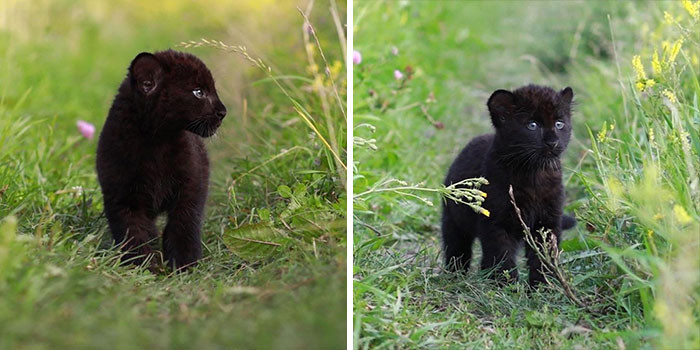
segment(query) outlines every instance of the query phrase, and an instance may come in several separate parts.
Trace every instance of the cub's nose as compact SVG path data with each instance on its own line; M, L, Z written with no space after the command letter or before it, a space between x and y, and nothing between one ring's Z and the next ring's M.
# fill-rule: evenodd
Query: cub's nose
M217 117L221 120L223 120L227 113L227 111L224 106L224 108L220 109L216 112Z
M551 149L553 150L554 149L558 146L559 140L549 140L551 141L546 141L546 145Z

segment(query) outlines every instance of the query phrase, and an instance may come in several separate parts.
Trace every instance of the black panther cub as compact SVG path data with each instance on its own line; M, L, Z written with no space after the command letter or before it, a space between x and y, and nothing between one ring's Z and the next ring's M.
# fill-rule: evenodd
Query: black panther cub
M475 138L463 149L451 166L445 181L446 186L468 178L484 177L490 182L483 189L488 195L482 206L491 212L489 217L476 213L467 206L448 200L443 204L442 229L444 254L449 269L466 271L470 265L473 239L479 238L483 252L481 269L499 268L491 271L491 276L498 278L506 275L500 271L506 271L510 280L516 280L518 276L515 267L515 254L523 240L523 228L514 211L508 192L512 184L515 200L522 212L522 218L533 233L541 228L550 229L559 240L562 230L575 226L575 218L563 215L564 194L560 158L567 146L571 135L571 113L573 92L570 86L558 92L548 87L529 85L512 91L498 90L491 95L487 103L496 134L481 135ZM541 269L541 263L531 248L525 247L529 270L529 281L531 285L544 281Z
M209 164L203 138L213 135L226 115L226 109L219 99L211 74L202 61L190 54L170 50L154 53L141 53L134 58L114 100L100 137L97 152L97 171L104 198L104 209L113 238L127 253L123 259L139 264L152 253L148 243L159 236L155 223L156 216L167 211L168 219L162 235L164 260L181 270L197 262L202 253L200 233L208 187Z

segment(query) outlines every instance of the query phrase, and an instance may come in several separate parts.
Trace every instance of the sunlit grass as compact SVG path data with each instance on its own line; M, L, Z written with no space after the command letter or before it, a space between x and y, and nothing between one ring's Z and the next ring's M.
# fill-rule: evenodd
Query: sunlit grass
M166 3L45 0L0 2L0 48L0 115L0 295L0 348L336 348L345 343L345 192L341 161L345 156L345 107L327 99L333 108L324 110L318 90L333 96L329 77L318 87L308 69L307 48L303 30L305 21L293 1L174 1ZM204 260L188 274L152 274L145 270L119 264L119 251L111 246L94 169L95 140L85 139L76 129L77 119L95 123L98 135L109 107L131 59L140 52L168 49L192 51L211 68L220 96L230 112L216 136L206 141L213 169L204 228ZM344 18L344 14L330 13L330 2L317 2L315 7L304 8L319 37L311 49L323 48L341 99L345 100L343 50L333 17ZM272 67L273 76L305 110L319 133L312 131L294 110L294 105L259 69L243 58L210 48L183 48L176 45L203 37L247 47L250 54ZM333 148L328 150L321 137Z

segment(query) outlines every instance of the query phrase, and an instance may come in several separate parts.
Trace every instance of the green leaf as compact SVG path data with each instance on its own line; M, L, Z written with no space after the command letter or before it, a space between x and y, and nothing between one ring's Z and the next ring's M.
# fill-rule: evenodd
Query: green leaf
M552 318L546 314L536 311L530 311L525 313L525 317L526 321L530 326L538 328L542 328L552 324Z
M257 210L258 215L261 220L262 221L269 222L271 219L270 210L267 208L262 208Z
M567 240L560 242L560 247L563 251L568 252L576 251L589 250L594 248L598 246L598 244L596 241L579 237Z
M294 186L293 193L295 197L302 197L307 191L307 189L305 185L301 183L296 183Z
M283 246L287 242L287 238L281 234L273 227L267 223L244 225L236 229L225 231L223 237L224 243L229 250L234 254L245 261L250 262L257 262L271 257L277 254Z
M290 188L288 186L284 185L280 185L277 189L277 191L281 197L286 198L291 198L292 194L292 192Z

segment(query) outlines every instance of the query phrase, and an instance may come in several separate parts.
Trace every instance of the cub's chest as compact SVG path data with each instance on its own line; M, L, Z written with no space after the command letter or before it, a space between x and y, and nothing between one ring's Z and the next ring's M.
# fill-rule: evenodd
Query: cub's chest
M557 209L561 204L563 193L560 173L547 173L545 172L537 175L532 181L517 183L513 183L513 190L516 203L523 213L524 216L532 218L554 214L558 211Z
M150 195L155 209L160 210L170 206L172 202L185 188L187 183L197 178L190 157L185 150L169 147L161 146L143 154L140 160L140 164L139 175L140 181Z
M175 144L162 145L152 148L149 152L144 154L140 162L144 169L148 171L151 177L158 177L164 179L171 179L185 177L189 176L197 168L199 161L195 152L193 152L193 147L186 143L173 143Z
M545 186L533 186L517 188L514 188L514 196L516 200L516 203L524 205L539 203L545 203L557 200L561 194L561 187L560 183L552 183Z

